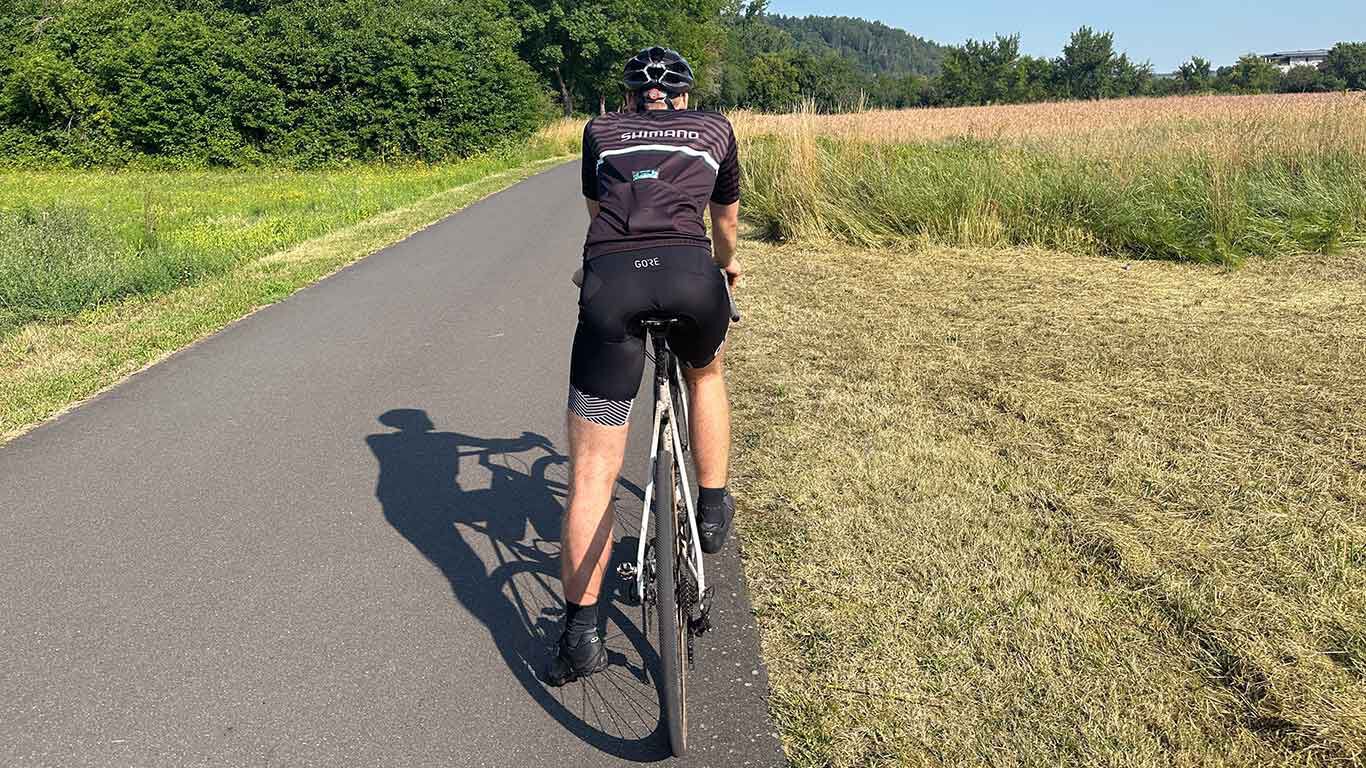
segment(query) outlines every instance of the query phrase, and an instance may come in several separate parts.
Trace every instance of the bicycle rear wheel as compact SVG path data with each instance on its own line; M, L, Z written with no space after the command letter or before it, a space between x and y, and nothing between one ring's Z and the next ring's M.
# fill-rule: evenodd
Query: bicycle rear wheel
M681 756L685 753L687 732L686 679L687 618L678 599L681 561L679 523L676 513L676 482L673 449L667 429L661 429L654 483L653 510L656 528L656 550L657 556L656 581L659 651L662 682L663 715L666 721L673 755Z

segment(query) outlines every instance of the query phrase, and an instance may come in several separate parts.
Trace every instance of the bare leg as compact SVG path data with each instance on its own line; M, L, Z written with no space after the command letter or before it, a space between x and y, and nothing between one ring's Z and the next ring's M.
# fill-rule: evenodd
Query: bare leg
M731 437L730 410L724 376L722 356L719 352L712 363L701 369L682 368L689 387L692 451L696 465L699 485L709 488L722 488L727 484L728 462Z
M592 423L570 412L568 419L570 474L568 508L562 524L562 547L561 570L562 587L567 601L584 605L596 603L601 586L604 572L611 556L613 519L609 513L613 491L622 465L627 437L627 427L608 427Z

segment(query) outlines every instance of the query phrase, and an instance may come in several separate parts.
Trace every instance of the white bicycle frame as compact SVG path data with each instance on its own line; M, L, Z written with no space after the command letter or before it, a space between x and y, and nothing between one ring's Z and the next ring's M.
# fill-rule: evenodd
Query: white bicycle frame
M660 435L663 430L673 452L679 487L677 491L683 498L691 537L692 557L683 559L697 581L699 599L705 599L706 591L705 572L695 513L682 446L674 415L669 378L665 376L661 392L657 392L651 443L649 479L645 490L636 565L637 599L644 601L646 572L645 555L648 528L655 491L655 479L659 456ZM688 408L686 387L679 394L686 414ZM674 356L675 379L683 381L678 361ZM656 557L667 556L657 552Z

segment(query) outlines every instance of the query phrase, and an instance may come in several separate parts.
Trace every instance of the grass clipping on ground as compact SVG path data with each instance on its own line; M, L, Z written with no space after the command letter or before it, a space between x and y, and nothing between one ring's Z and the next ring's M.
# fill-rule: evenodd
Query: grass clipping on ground
M265 253L226 272L162 293L132 297L89 309L61 321L29 323L0 338L0 442L13 437L41 421L119 381L126 376L262 307L280 300L344 266L433 223L460 208L565 159L560 157L528 163L443 190L408 205L371 215L363 221L272 253Z
M1360 762L1366 738L1366 256L1258 262L1238 271L1038 252L862 252L845 246L746 244L747 287L738 296L747 318L732 342L739 525L774 688L772 707L795 765L1262 765Z

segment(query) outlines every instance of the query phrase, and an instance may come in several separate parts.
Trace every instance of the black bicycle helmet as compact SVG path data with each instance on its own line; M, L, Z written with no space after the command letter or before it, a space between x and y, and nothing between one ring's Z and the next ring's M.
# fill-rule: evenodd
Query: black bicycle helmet
M675 50L655 46L641 51L625 64L623 74L623 85L630 91L638 93L653 88L657 88L674 97L689 91L694 86L694 75L691 67L685 58Z

